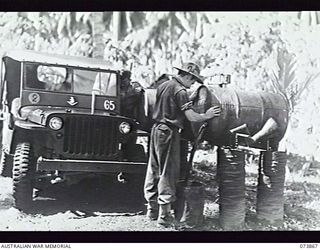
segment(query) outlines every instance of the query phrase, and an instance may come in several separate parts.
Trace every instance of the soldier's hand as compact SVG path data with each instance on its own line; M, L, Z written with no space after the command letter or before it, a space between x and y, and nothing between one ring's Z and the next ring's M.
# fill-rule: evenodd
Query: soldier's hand
M217 106L214 106L210 108L206 111L206 115L208 116L208 120L209 119L220 116L221 110L221 108Z

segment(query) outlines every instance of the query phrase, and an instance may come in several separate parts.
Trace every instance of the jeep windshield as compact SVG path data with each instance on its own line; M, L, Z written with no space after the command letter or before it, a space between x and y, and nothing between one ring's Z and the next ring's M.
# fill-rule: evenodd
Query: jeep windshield
M113 72L99 71L59 66L55 66L40 64L33 64L25 64L25 84L26 88L44 91L65 93L84 94L90 95L93 93L97 95L113 96L117 96L117 74Z

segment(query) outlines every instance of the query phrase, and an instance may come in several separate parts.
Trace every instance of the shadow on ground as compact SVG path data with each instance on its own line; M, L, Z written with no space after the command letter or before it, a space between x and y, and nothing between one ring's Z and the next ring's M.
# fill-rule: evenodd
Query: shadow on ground
M119 183L115 177L111 177L103 177L87 178L76 184L68 186L62 183L53 185L37 193L32 204L32 207L25 211L30 214L52 215L62 212L71 211L80 216L103 216L104 212L110 215L117 214L126 215L143 213L142 212L145 208L143 196L143 179L135 180L130 180L126 183Z

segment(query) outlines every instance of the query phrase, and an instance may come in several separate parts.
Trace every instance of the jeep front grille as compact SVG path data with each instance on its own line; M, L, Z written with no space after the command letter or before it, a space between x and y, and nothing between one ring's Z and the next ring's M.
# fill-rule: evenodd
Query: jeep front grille
M74 156L84 158L116 159L118 151L118 124L117 120L111 117L81 116L73 115L65 118L64 123L65 133L64 140L64 144L63 151Z

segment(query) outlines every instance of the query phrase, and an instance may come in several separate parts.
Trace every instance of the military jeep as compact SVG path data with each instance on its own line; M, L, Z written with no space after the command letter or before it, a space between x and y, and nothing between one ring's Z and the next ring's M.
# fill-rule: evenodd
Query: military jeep
M136 143L139 132L139 123L134 119L124 115L123 107L121 103L124 99L120 88L123 77L121 70L112 70L105 61L89 58L49 54L31 51L9 51L2 57L1 74L2 119L3 121L1 167L3 176L13 177L13 195L17 209L25 209L32 204L34 188L41 189L44 183L54 183L66 179L66 176L96 174L112 174L121 179L122 174L127 176L134 175L144 175L146 168L146 153L143 146Z

